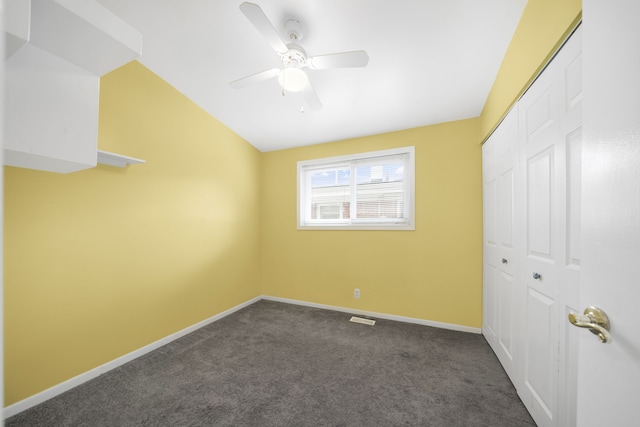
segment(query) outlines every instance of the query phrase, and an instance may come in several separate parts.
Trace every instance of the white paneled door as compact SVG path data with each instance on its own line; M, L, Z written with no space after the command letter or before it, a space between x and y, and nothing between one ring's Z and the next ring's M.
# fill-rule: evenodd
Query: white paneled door
M593 305L605 310L611 323L611 343L603 344L587 330L579 330L578 419L577 425L581 427L610 426L640 426L640 328L638 324L638 306L640 301L640 27L637 21L640 14L640 3L636 0L584 0L583 5L584 35L584 120L582 259L580 309Z
M515 281L518 262L516 252L518 236L514 229L514 192L515 178L514 171L518 133L518 119L517 108L514 108L505 118L501 124L483 146L484 231L484 310L483 333L511 379L516 382L517 371L514 364L518 329L517 322L517 285Z
M519 102L519 162L520 184L517 193L523 199L519 205L523 207L521 232L522 250L520 269L523 292L520 306L524 315L520 395L536 422L541 426L571 425L576 385L570 380L575 377L575 360L576 332L569 328L565 319L569 311L576 309L580 266L579 235L575 231L580 229L580 183L582 80L581 69L581 34L579 29L570 39Z

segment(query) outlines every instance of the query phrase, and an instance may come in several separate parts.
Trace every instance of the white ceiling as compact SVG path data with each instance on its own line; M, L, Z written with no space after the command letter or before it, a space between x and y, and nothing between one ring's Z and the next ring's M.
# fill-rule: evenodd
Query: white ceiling
M97 0L143 34L143 54L139 61L262 152L388 132L479 116L527 0L254 0L285 39L284 21L294 17L307 27L301 44L310 56L365 49L370 59L367 68L345 68L329 70L307 70L309 78L323 105L322 110L300 112L304 103L300 93L289 93L283 96L276 78L241 89L232 89L228 82L274 67L281 67L280 58L238 8L242 0Z

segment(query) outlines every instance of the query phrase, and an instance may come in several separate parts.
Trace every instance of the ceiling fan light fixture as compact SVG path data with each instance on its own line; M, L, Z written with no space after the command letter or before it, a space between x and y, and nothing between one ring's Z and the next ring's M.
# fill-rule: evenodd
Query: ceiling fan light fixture
M307 86L309 82L307 74L299 68L289 67L281 70L278 76L278 81L281 86L285 91L292 92L299 92Z

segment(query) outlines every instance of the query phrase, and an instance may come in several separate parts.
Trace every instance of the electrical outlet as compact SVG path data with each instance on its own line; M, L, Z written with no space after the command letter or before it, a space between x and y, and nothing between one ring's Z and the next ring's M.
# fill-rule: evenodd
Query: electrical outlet
M358 288L354 288L354 298L358 299L359 297L360 299L360 289Z

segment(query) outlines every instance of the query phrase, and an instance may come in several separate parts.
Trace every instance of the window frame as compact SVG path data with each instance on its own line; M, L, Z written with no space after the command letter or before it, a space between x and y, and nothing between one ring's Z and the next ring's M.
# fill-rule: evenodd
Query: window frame
M415 146L405 147L340 156L307 160L297 162L297 230L378 230L415 231ZM310 200L308 196L311 190L311 184L308 178L311 170L337 170L341 167L357 162L375 161L378 157L394 156L407 154L406 168L403 172L404 196L406 219L395 223L391 220L368 219L358 219L354 222L350 218L346 220L311 220L307 215L310 211ZM350 173L349 192L353 192L357 185L355 173Z

